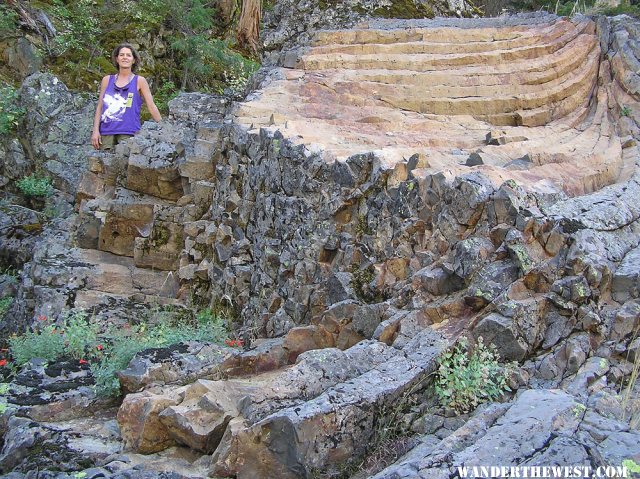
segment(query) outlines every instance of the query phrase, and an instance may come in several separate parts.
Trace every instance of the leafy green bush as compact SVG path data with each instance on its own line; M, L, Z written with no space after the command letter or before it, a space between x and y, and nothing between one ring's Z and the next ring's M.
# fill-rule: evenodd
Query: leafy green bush
M98 340L97 336L98 332L98 325L91 321L83 311L79 311L71 314L65 321L63 333L65 341L65 352L69 354L76 359L82 359L94 354L95 347L97 346Z
M439 362L435 387L436 393L442 404L460 413L465 413L474 409L481 403L498 399L504 392L511 391L507 384L509 367L504 367L498 362L499 356L494 345L485 345L481 336L471 354L467 351L468 347L466 340L462 340L451 350L442 355Z
M14 10L10 8L6 5L0 5L0 38L8 36L13 35L18 26L18 14Z
M97 41L97 35L99 32L99 20L95 13L92 0L81 0L66 3L61 0L54 0L53 16L57 19L59 33L54 39L54 53L59 56L70 51L80 51L95 47Z
M73 312L59 325L54 324L44 316L39 316L37 326L21 336L14 336L9 339L10 351L16 366L22 366L34 358L40 358L50 362L69 355L82 363L88 362L95 380L97 393L104 397L119 395L120 385L115 372L125 369L136 353L145 349L169 346L184 341L196 340L222 343L227 334L224 321L208 312L201 312L196 320L186 321L177 311L163 310L152 313L155 323L143 323L137 326L128 326L124 328L110 329L100 335L98 326L82 311Z
M65 344L64 336L61 329L55 324L47 323L28 332L21 336L16 336L9 338L10 349L12 357L17 365L21 366L27 363L33 358L40 358L46 361L53 361L59 358L64 354ZM45 318L42 322L47 322Z
M121 332L108 332L105 336L104 354L101 360L97 362L91 362L90 367L96 383L96 392L102 397L117 397L120 393L120 384L115 372L125 369L133 358L135 354L149 347L145 341L140 341L140 337L135 333L131 336Z
M173 99L179 94L179 90L176 86L173 81L167 81L162 84L154 94L154 101L161 113L165 115L168 114L168 103Z
M97 343L97 335L98 327L89 320L84 312L78 311L70 314L60 326L52 322L45 316L38 316L38 325L21 336L15 336L9 339L11 354L18 366L22 366L34 358L39 358L49 361L53 361L65 355L69 355L77 359L91 356Z
M19 123L20 119L24 113L24 109L18 106L16 89L6 84L0 84L0 135L5 135L15 130Z
M37 176L36 174L32 174L32 175L19 179L16 183L19 190L27 197L48 197L53 193L53 189L50 178Z
M166 317L160 318L154 326L144 323L136 327L131 327L126 331L110 331L105 334L103 356L100 361L91 363L91 370L96 382L96 390L99 395L105 397L117 396L120 392L120 385L115 372L125 369L136 353L145 349L164 347L184 341L205 341L221 343L228 333L223 320L215 317L198 315L203 319L195 324L176 323L170 312Z
M0 299L0 320L6 314L10 307L13 301L13 297L6 297L2 299Z

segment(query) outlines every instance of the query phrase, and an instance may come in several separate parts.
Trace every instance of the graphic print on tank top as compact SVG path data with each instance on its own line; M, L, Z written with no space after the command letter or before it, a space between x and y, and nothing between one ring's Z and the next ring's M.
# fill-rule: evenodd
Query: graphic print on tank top
M125 96L121 96L120 92L114 92L113 95L105 93L103 100L104 104L104 112L103 110L101 121L106 122L121 122L126 111L127 99Z

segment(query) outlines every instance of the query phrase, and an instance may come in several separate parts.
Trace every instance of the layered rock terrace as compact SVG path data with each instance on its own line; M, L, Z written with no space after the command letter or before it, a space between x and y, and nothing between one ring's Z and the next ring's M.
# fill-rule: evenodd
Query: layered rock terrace
M441 171L453 176L476 168L499 184L511 178L532 191L547 192L562 190L572 196L592 192L618 180L629 161L607 113L614 88L607 65L601 63L601 50L595 23L586 17L560 18L549 15L525 15L507 19L410 21L380 20L362 24L351 30L318 32L309 48L285 56L284 67L275 70L256 94L237 108L236 121L249 127L263 127L280 130L285 137L306 145L316 144L330 161L373 151L388 169L416 154L416 166L425 175Z

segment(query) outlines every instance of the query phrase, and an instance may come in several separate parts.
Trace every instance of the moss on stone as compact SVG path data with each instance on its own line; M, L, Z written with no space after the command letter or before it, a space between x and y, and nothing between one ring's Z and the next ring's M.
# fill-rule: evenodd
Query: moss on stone
M375 279L375 269L373 265L363 268L353 265L351 269L352 278L351 282L351 286L359 299L366 303L378 303L386 300L385 296L379 292L373 292L368 285Z
M354 10L363 14L370 13L372 17L387 18L409 19L422 18L435 18L435 13L431 5L419 3L417 4L412 0L394 0L390 6L383 6L375 9L371 12L367 12L363 7L355 7Z
M170 232L168 228L163 225L155 225L152 232L151 241L152 246L157 248L165 245L169 242L170 236Z

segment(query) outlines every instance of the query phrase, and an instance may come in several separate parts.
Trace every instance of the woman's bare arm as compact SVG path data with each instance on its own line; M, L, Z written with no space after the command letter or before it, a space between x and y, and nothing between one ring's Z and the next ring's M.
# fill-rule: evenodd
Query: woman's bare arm
M154 102L147 80L144 77L140 76L138 82L139 90L143 98L152 117L156 122L160 122L162 120L161 115L157 107Z

